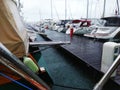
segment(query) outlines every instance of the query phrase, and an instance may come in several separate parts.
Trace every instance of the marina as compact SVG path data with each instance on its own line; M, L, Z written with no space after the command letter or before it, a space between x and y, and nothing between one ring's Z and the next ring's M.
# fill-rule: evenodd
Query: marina
M115 13L110 16L106 17L105 13L108 12L108 6L106 5L112 4L105 0L103 0L100 4L100 0L95 2L88 0L84 1L80 1L76 0L77 1L68 0L70 1L64 0L64 2L61 0L50 0L50 5L44 1L37 0L35 1L29 0L29 6L31 2L36 6L28 9L30 10L24 10L28 5L28 0L0 0L0 32L1 30L0 37L0 90L120 90L120 42L119 44L120 38L120 30L119 1L115 0L113 7L115 8L112 13ZM43 7L35 10L35 7L43 5L44 2L47 7L42 10ZM92 8L94 7L97 11L97 5L99 4L99 8L99 15L95 14L96 10ZM72 18L72 11L74 6L77 12ZM59 18L59 14L62 9L65 15L61 14L60 15L65 18ZM48 18L50 12L47 12L49 7L51 12L50 18ZM35 15L30 18L32 22L26 20L32 15ZM58 18L56 20L55 18L54 8ZM25 17L29 11L33 11L31 12L28 17ZM37 18L36 10L40 11ZM44 17L42 15L43 11L46 12ZM83 12L80 17L78 12ZM61 5L59 10L56 9ZM27 1L27 5L23 4ZM79 15L78 19L75 15ZM85 7L81 9L82 5ZM63 10L63 4L65 5ZM80 9L76 9L76 8L76 6ZM94 11L94 15L91 14ZM34 21L36 17L37 21ZM94 4L96 7L93 6ZM69 5L72 4L72 6Z

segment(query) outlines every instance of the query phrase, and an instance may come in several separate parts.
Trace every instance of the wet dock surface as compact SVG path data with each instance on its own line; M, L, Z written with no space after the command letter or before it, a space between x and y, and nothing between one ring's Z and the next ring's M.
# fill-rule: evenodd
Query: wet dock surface
M103 42L96 41L92 39L92 40L88 38L81 36L75 36L75 35L72 37L71 44L67 45L62 45L62 47L77 57L84 62L91 66L97 70L100 70L101 62L102 50ZM50 39L54 41L60 41L58 40L66 41L70 40L70 39L69 35L67 35L63 33L59 33L55 31L48 31L50 30L46 31L47 37Z
M61 45L61 47L70 53L72 53L70 54L78 58L80 62L81 62L81 61L85 63L89 66L96 70L97 71L101 73L100 69L101 65L102 51L103 44L104 42L99 41L85 37L81 36L75 36L75 35L72 37L71 44L67 45ZM53 41L58 41L63 40L61 41L66 41L70 40L70 36L63 33L55 32L57 31L47 30L45 33L47 34L47 38L48 38ZM118 75L113 79L115 80L111 79L114 81L118 84L120 85L120 76Z

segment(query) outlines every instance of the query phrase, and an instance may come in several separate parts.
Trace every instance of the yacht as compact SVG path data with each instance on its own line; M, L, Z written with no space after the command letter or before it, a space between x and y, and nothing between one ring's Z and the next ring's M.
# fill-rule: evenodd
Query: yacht
M95 27L91 33L87 34L84 35L84 36L93 38L102 39L116 41L117 40L118 41L120 37L119 33L120 35L120 16L116 15L117 16L104 17L100 19L105 20L105 24L102 26Z

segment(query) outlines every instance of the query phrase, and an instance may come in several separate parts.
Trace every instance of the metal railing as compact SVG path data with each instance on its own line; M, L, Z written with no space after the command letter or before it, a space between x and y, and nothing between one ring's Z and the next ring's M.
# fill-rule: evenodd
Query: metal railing
M101 79L95 86L93 89L94 90L102 90L102 89L104 85L108 80L112 74L116 69L120 63L120 53L117 58L115 60L111 66Z

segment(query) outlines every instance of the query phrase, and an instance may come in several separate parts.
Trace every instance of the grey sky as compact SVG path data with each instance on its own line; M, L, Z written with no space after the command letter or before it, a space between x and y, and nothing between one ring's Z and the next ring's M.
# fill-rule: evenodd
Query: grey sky
M22 8L24 19L28 21L39 21L41 19L50 19L51 17L51 0L21 0L21 1L23 5L23 10ZM67 2L67 19L71 18L75 19L86 18L87 5L86 1L88 0L66 0ZM100 18L102 16L103 10L103 4L104 0L89 0L89 16L87 17L92 18ZM53 4L52 2L52 14L54 19L65 19L65 0L52 0ZM114 14L116 7L116 0L106 0L106 9L105 16L109 16Z

